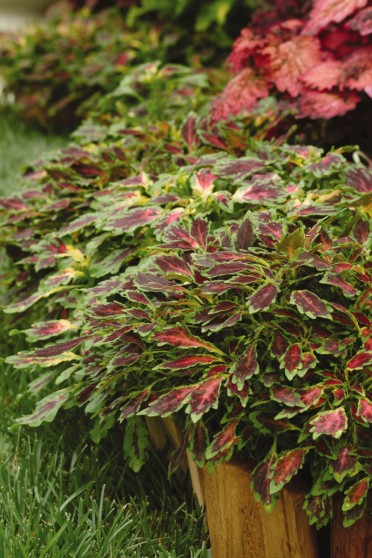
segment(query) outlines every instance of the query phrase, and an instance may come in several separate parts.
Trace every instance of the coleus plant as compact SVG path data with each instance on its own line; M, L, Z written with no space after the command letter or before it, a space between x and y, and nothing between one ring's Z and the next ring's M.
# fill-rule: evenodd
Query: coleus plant
M351 164L337 151L325 155L315 147L279 145L250 138L245 121L211 123L191 112L181 123L133 127L86 125L78 134L91 137L85 146L71 148L58 165L45 165L38 175L42 185L16 198L3 200L5 241L16 256L20 270L13 287L33 286L33 290L8 303L7 312L21 312L35 306L42 318L25 332L36 348L8 358L17 367L32 367L37 375L33 390L57 385L39 402L34 413L18 421L35 426L52 419L61 407L79 403L96 418L93 435L97 441L116 420L127 421L124 449L133 467L138 470L146 456L147 446L143 416L175 416L183 426L184 442L200 465L227 460L236 455L256 461L252 475L253 491L270 510L280 490L306 463L311 479L306 505L311 522L324 526L332 514L332 494L343 493L346 526L363 515L371 472L371 452L368 431L372 411L369 370L372 356L370 305L370 219L372 173L359 164ZM64 340L50 341L61 334Z
M271 11L257 12L250 26L244 29L234 44L232 52L228 60L234 75L214 107L216 119L251 108L258 100L272 94L287 101L299 118L329 119L353 110L363 98L368 99L372 94L372 59L371 28L372 3L368 0L315 0L311 2L287 1L276 2Z

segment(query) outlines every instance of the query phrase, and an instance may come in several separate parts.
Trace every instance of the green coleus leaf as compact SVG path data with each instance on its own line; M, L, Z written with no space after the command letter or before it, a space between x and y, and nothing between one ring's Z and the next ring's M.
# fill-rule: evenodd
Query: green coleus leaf
M38 426L43 422L49 422L53 421L58 411L62 406L70 397L69 389L63 389L47 396L39 401L34 412L29 415L26 415L15 420L18 425L26 425L34 427Z
M327 435L336 438L340 438L343 433L347 430L348 424L348 419L344 408L342 407L337 409L321 412L317 414L314 418L309 421L309 425L311 426L310 431L315 439L322 435Z
M322 301L317 295L311 292L306 290L300 291L293 291L290 298L290 302L295 305L301 313L306 315L313 319L320 318L318 317L331 319L330 309L326 302Z
M305 234L303 228L299 228L295 230L295 231L281 239L279 243L278 242L276 246L279 251L285 253L287 257L291 260L295 258L298 253L304 248L305 240Z
M127 460L129 465L135 473L139 471L147 460L149 450L151 446L148 433L148 430L144 421L141 417L131 417L127 422L125 432L123 446L124 456Z
M271 470L271 474L270 493L272 494L281 490L284 485L290 481L293 476L297 473L299 469L303 466L304 460L310 448L299 448L282 453L277 459Z

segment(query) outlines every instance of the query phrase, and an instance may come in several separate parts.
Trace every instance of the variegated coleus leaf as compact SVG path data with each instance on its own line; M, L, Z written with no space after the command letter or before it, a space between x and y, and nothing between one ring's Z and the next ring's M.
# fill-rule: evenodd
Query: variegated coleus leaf
M219 349L212 344L206 342L199 338L192 335L185 329L180 326L165 329L161 332L155 333L154 337L159 345L167 344L174 347L185 348L204 348L211 352L218 353L222 353Z
M44 367L53 366L62 362L80 359L81 357L77 354L72 352L72 349L76 348L84 341L88 339L88 336L75 339L69 341L56 343L40 349L37 349L32 352L21 352L13 356L7 357L6 362L7 362L18 368L22 368L36 365Z
M370 481L368 477L364 477L356 482L346 491L346 495L342 507L343 512L347 512L356 506L361 505L366 498L368 493Z
M186 356L180 357L172 361L164 362L155 368L170 370L186 370L190 368L198 367L198 368L215 363L219 359L214 356L210 355L198 354L191 354Z
M277 295L279 291L277 287L273 284L269 284L259 288L256 292L247 299L249 313L254 313L267 310L275 300Z
M70 397L69 390L63 389L47 396L38 402L35 411L29 415L26 415L20 418L16 419L16 423L20 425L27 425L35 427L38 426L43 422L49 422L53 421L58 411L62 406Z
M240 391L243 390L244 384L254 375L259 373L259 365L257 361L256 348L254 343L248 347L247 351L243 354L237 362L233 364L229 371L231 376L232 383L237 385L237 389Z
M205 465L206 455L207 448L209 447L209 437L208 430L202 421L198 421L193 427L189 448L196 463L201 467Z
M238 420L236 419L230 422L217 434L215 436L212 442L209 446L206 451L206 460L213 459L215 463L218 458L220 454L224 459L226 459L226 452L231 454L235 446L239 443L240 439L236 434L236 429L238 424Z
M336 408L338 409L321 412L309 421L310 429L315 440L320 436L323 435L331 436L338 439L347 430L348 424L348 419L344 408L342 407Z
M313 319L319 318L326 318L331 319L331 311L330 307L326 302L322 300L314 293L310 291L306 290L301 290L299 291L293 291L290 298L290 302L295 305L300 312L301 313L306 315Z
M77 328L77 324L72 323L69 320L61 319L59 320L54 320L43 322L35 323L31 328L24 330L25 333L30 341L34 341L43 340L59 335L67 331L72 330Z
M148 407L141 412L148 416L159 416L166 417L180 410L189 400L194 387L195 386L184 386L169 391L150 403Z
M359 418L367 425L372 422L372 402L368 399L364 397L360 397L360 398L358 402L357 413L356 413Z
M285 484L287 484L303 465L306 456L310 448L300 448L287 451L279 455L276 461L272 466L271 471L270 493L273 494L281 490Z
M198 422L202 416L208 412L211 408L216 409L218 408L220 388L223 380L222 376L217 377L213 377L202 382L194 386L186 409L186 413L190 414L192 422Z
M309 518L310 525L315 525L319 529L327 525L329 521L332 516L332 498L329 494L315 495L310 494L306 496L305 502L303 506Z
M262 502L262 503L267 511L272 511L275 505L277 498L277 494L272 494L270 490L271 479L272 473L272 469L276 462L276 458L274 454L270 453L253 470L251 476L251 487L254 493L256 500Z
M360 465L355 455L353 455L353 451L351 447L347 446L340 449L337 456L336 461L331 463L330 467L337 482L340 483L344 480L345 477L351 477L357 474L360 469Z

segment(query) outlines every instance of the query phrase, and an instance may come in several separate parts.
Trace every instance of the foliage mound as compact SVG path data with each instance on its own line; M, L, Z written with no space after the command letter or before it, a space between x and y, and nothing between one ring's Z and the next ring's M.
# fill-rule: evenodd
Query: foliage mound
M344 493L345 525L351 524L363 514L371 469L368 427L371 417L369 366L372 358L370 308L370 208L371 172L359 163L349 163L339 150L324 155L320 149L267 141L280 128L268 103L249 117L216 123L209 121L210 98L207 75L176 66L149 64L132 71L108 100L100 120L84 124L75 134L76 143L28 174L34 185L18 197L2 199L3 239L18 271L10 273L7 312L33 311L38 319L25 333L33 348L7 359L18 368L31 367L36 375L31 390L44 394L33 413L18 420L19 424L39 425L43 421L51 421L61 407L82 406L94 417L93 438L98 442L117 420L127 422L124 445L129 463L138 471L147 457L148 444L143 416L176 416L184 430L184 445L174 458L173 467L188 446L198 463L214 464L235 454L254 460L253 489L269 510L275 503L278 492L304 464L311 479L306 505L311 521L322 527L332 515L332 494ZM159 90L167 92L159 105Z
M372 95L372 59L371 26L372 3L367 0L315 0L311 3L282 0L271 10L256 13L251 25L243 30L233 46L233 50L228 60L234 75L221 97L215 104L215 119L251 108L258 100L272 94L287 101L299 118L329 119L354 109L361 100Z

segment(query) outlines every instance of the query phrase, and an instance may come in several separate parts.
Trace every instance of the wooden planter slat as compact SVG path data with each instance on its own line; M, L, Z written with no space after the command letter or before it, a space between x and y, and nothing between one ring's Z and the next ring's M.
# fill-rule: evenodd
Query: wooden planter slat
M372 558L372 521L370 513L365 513L363 517L352 526L345 528L343 526L343 517L340 500L335 502L333 519L331 525L331 558ZM372 507L372 498L370 498L367 508L371 511Z
M306 514L302 509L304 497L304 490L293 485L283 490L274 511L270 514L265 511L261 503L257 503L250 488L250 477L248 469L240 465L221 463L212 474L204 471L203 477L205 493L208 525L211 542L213 558L318 558L316 535L315 531L309 526Z

